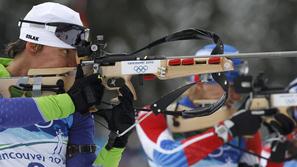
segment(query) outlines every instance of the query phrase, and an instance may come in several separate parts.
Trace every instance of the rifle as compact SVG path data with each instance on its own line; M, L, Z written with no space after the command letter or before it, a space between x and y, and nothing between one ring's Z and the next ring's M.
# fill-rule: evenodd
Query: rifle
M233 66L232 62L227 57L245 56L252 57L260 53L255 53L231 55L222 55L224 52L223 43L219 36L214 33L198 29L187 29L166 36L155 41L136 51L128 53L110 53L105 50L105 43L102 36L98 36L95 41L82 40L77 47L78 55L81 59L79 63L86 68L92 66L92 73L96 73L107 89L117 89L124 84L128 85L136 100L136 93L130 81L131 76L136 75L153 75L162 80L186 76L190 76L194 74L200 74L211 73L214 79L223 89L225 93L217 102L211 105L188 111L166 111L167 106L177 99L179 96L195 83L188 84L173 91L151 104L149 111L156 114L160 113L172 115L176 115L186 117L193 117L210 115L219 109L225 102L228 96L228 91L229 85L222 72L232 70ZM21 78L15 78L12 84L20 90L40 92L35 94L40 95L43 90L48 91L52 91L56 93L62 93L68 90L72 84L73 80L69 83L64 80L65 76L73 76L73 69L60 72L61 69L33 69L29 71L29 79L24 83L19 82ZM211 53L212 56L206 55L201 58L193 56L163 57L159 56L139 55L140 52L154 47L161 44L181 40L210 40L217 45ZM276 55L287 54L286 56L296 55L296 53L288 53L274 52ZM0 82L5 82L0 85L7 85L5 79L0 79ZM43 84L47 79L52 82L49 84ZM268 55L273 53L263 53L262 56ZM8 90L6 89L0 91L3 92ZM143 110L136 108L136 111ZM61 77L58 81L56 77ZM7 93L5 97L10 97Z
M235 91L239 93L244 93L242 94L249 93L249 98L246 104L245 108L251 110L263 110L274 109L283 114L291 118L296 127L296 118L294 114L294 108L297 107L297 93L289 93L286 88L278 87L271 87L267 86L268 80L263 73L260 73L254 80L252 76L240 76L234 83ZM266 120L271 122L271 119Z
M125 84L128 86L134 96L135 100L137 99L136 93L130 80L133 75L138 75L146 77L153 75L161 80L165 80L197 74L211 73L216 80L223 88L227 92L228 84L221 72L233 70L233 66L232 61L227 58L220 57L200 58L193 56L184 58L183 56L175 57L152 56L148 56L137 54L147 49L152 48L163 43L182 40L210 40L217 45L216 46L212 54L223 54L223 43L219 37L219 36L214 33L197 29L187 29L168 35L153 42L142 48L130 53L110 53L105 50L105 43L102 36L98 36L95 41L81 41L81 44L77 46L78 55L81 59L79 63L86 69L90 67L94 70L90 73L97 73L103 84L107 89L112 90L118 89ZM58 91L53 91L56 93L61 93L67 91L73 80L69 83L60 78L64 76L73 76L71 71L75 68L51 68L49 69L31 69L29 72L29 77L26 79L14 78L10 83L15 82L18 88L27 91L37 92L39 88L39 93L32 93L36 96L40 96L42 91L54 90L49 88L57 87ZM175 92L170 94L177 98L193 84L189 84L189 85L176 90ZM156 113L166 109L162 107L163 103L159 103L156 101L154 106L159 105L152 110ZM226 93L217 106L211 109L213 112L222 105L227 97L227 93ZM41 84L42 80L53 80L52 84ZM57 83L57 75L59 79L64 81L64 87L61 81ZM2 93L5 97L9 97L6 93ZM176 99L167 98L173 101ZM5 82L9 81L7 78ZM6 79L0 79L3 81Z
M212 54L223 54L224 50L223 43L219 36L214 33L198 29L187 29L166 36L150 43L142 48L130 53L110 53L105 50L105 43L102 36L98 36L95 41L82 40L77 47L78 55L81 59L79 63L86 69L91 66L93 73L97 74L106 88L112 90L118 89L125 84L129 87L136 101L137 98L136 93L130 80L133 75L153 75L161 80L165 80L197 74L211 73L215 81L216 80L226 93L213 105L189 111L182 111L178 112L172 111L168 111L165 109L183 93L195 83L192 83L179 88L162 97L151 105L151 109L155 114L162 113L172 115L181 115L185 117L190 117L210 115L219 109L223 105L227 98L229 85L222 72L226 71L233 70L233 66L232 61L227 58L221 57L198 58L194 56L188 57L178 56L180 57L169 57L141 55L138 53L164 43L183 40L209 40L216 44ZM27 77L15 78L8 78L0 79L1 85L8 85L2 88L1 93L4 97L12 97L11 90L15 90L33 93L27 93L35 96L44 95L44 92L48 92L61 93L66 92L73 83L74 79L66 80L73 76L75 69L67 68L53 68L49 69L31 69ZM138 111L142 109L135 108ZM6 92L10 89L10 93ZM20 93L22 95L26 93Z

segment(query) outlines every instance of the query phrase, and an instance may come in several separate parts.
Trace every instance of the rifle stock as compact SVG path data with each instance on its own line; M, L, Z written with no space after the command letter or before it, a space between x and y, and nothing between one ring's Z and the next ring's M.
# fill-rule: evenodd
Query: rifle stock
M182 77L189 76L197 74L214 73L228 71L233 70L233 66L232 61L226 58L219 58L215 63L211 62L212 58L196 58L198 57L187 58L187 60L191 60L194 63L190 64L182 64L184 60L182 56L176 58L173 60L179 60L181 64L178 65L169 63L174 59L164 59L162 58L153 60L129 61L121 61L114 64L108 65L103 65L99 67L101 72L98 76L102 79L103 85L109 90L118 90L125 83L131 91L134 96L134 99L137 100L137 96L134 88L130 80L133 75L142 75L144 74L157 76L156 77L161 80L165 80ZM74 82L75 77L76 69L75 67L66 67L64 68L50 68L34 69L30 69L28 73L26 84L34 85L36 78L40 78L43 85L56 85L57 80L64 80L64 88L66 92L71 86ZM10 97L8 90L11 85L17 85L20 79L25 77L15 77L11 78L6 78L0 79L1 85L7 85L2 88L1 93L4 97ZM89 68L86 66L84 66L84 71L89 71L86 73L91 73ZM47 94L51 94L49 91ZM82 60L82 65L84 62Z
M156 77L161 80L165 80L182 77L189 76L197 74L214 73L228 71L233 70L233 66L232 61L226 58L220 58L214 63L211 62L212 58L199 58L195 57L189 58L186 59L194 63L190 64L180 64L176 65L171 64L172 60L182 62L185 60L181 55L181 57L174 59L147 60L135 61L129 61L117 62L113 65L109 65L101 66L101 76L103 83L107 89L112 90L117 89L125 83L130 89L134 96L135 100L137 99L136 93L134 88L130 80L133 75L142 75L144 74L157 76Z
M42 69L30 69L27 76L17 77L5 78L1 78L0 81L1 86L0 89L0 93L2 97L22 97L28 94L35 97L38 96L50 95L59 93L63 93L67 90L73 85L75 77L76 68L46 68ZM12 90L17 91L18 96L15 96Z

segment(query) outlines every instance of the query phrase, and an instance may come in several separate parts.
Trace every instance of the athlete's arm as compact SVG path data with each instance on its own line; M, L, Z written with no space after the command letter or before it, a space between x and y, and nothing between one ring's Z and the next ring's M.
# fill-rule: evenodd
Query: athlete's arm
M82 151L77 150L74 152L68 152L69 150L67 152L66 166L72 167L73 166L92 167L92 164L96 157L94 150L85 150L90 148L85 148L88 146L94 145L94 126L93 117L90 113L86 114L83 115L77 112L73 115L73 123L69 131L69 137L68 146L70 145L74 145L74 146L84 148L80 150ZM68 154L73 154L71 155Z
M205 132L185 139L180 141L174 140L170 132L168 131L166 121L164 115L160 114L158 115L151 115L137 126L137 132L142 144L145 151L149 158L153 160L157 164L161 166L184 166L188 166L193 164L200 160L205 158L207 155L223 145L224 143L222 139L216 135L214 127L209 129L209 130ZM228 136L228 141L232 140L232 136ZM160 149L169 152L160 151ZM189 144L189 145L185 147L181 147L186 145Z
M124 148L113 148L109 150L108 150L104 147L103 147L96 158L95 152L88 152L84 151L80 152L67 152L67 156L66 165L70 167L75 166L91 167L94 166L113 167L117 167L119 164ZM91 114L82 115L79 113L75 113L73 116L73 124L70 130L69 135L69 141L68 145L72 145L85 147L94 145L94 125L93 118ZM71 156L68 154L72 154ZM81 149L84 150L86 149Z
M71 99L68 94L62 94L58 95L46 96L34 98L0 98L0 128L6 128L21 127L38 123L43 122L47 122L56 119L64 118L68 116L73 113L74 113L75 109Z
M256 155L261 155L262 148L262 144L260 132L259 131L254 135L245 139L246 149L251 152L254 153L258 154ZM251 166L255 166L259 164L260 162L260 158L252 154L245 152L244 152L239 161L240 164L242 165Z

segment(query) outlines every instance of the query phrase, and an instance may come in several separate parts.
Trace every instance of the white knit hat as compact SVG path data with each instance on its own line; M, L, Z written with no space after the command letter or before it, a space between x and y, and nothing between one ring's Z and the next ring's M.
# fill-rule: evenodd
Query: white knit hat
M71 9L65 6L58 3L46 2L35 6L29 11L23 20L33 21L37 22L48 23L57 22L68 23L83 26L79 13L78 13ZM57 38L54 31L50 31L44 26L22 22L21 25L19 38L25 41L55 47L69 49L73 49L74 47L68 44Z

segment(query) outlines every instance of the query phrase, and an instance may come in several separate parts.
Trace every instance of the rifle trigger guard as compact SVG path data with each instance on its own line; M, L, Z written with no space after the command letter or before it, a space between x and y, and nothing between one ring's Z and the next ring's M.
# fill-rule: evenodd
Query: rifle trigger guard
M107 86L111 88L121 87L125 85L125 80L123 78L117 77L111 77L113 78L108 78L107 82Z

